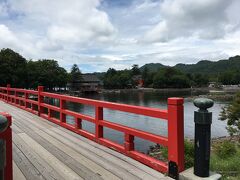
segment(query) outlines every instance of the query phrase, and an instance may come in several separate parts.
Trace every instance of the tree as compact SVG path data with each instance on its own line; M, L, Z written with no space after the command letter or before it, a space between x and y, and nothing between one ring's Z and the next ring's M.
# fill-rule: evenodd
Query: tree
M74 82L78 81L82 79L82 74L77 64L73 64L72 69L71 67L70 78L70 82Z
M131 71L129 70L116 71L115 69L111 68L110 67L104 76L103 80L104 84L104 88L109 89L118 89L129 88L131 85L132 84L132 80Z
M235 96L234 100L228 105L222 109L219 119L223 121L227 120L227 125L226 129L227 129L230 135L230 136L237 135L240 141L240 92L238 92Z
M82 74L77 64L73 64L72 69L71 67L70 78L71 88L73 89L77 88L75 87L77 82L81 80L82 80Z
M205 86L208 84L209 80L207 75L199 74L201 73L197 73L193 75L193 82L194 86L200 87Z
M169 68L164 68L159 70L154 76L153 83L153 87L158 88L186 88L190 87L190 81L186 75L180 71L174 68L173 68L167 67Z
M36 88L38 85L42 85L46 87L50 90L51 90L55 87L66 87L67 82L68 78L68 75L66 70L58 65L57 61L53 60L44 59L44 60L33 61L29 61L27 64L28 80L28 87L32 88Z
M219 80L222 84L226 85L239 84L240 84L240 71L238 70L229 70L231 71L227 71L223 73L222 72L220 76L219 74Z
M26 85L27 73L26 68L27 62L25 58L24 58L19 54L10 49L6 48L8 49L2 49L0 52L0 70L1 68L0 75L0 85L2 86L6 86L6 84L10 84L15 87L25 87Z
M132 67L131 71L132 73L132 75L140 75L141 73L138 65L136 64L135 63Z

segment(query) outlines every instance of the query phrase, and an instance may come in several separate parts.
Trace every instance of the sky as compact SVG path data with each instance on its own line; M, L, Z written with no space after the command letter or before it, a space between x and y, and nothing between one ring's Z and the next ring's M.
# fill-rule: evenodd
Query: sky
M5 48L11 48L29 60L48 59L54 59L58 61L59 65L70 71L72 64L77 64L82 72L100 72L105 71L109 68L121 69L130 68L134 64L141 66L147 63L159 63L172 66L178 63L192 64L205 59L216 61L240 54L240 18L239 14L240 4L240 0L0 0L0 49Z

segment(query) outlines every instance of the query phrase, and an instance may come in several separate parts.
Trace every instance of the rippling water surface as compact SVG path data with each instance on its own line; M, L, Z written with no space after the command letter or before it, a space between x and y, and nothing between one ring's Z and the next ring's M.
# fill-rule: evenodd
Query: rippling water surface
M101 100L121 103L135 105L158 108L163 109L167 109L167 97L185 97L184 108L184 131L185 137L192 138L194 137L194 111L198 109L193 105L190 97L192 93L188 91L182 91L180 92L137 92L115 93L93 94L84 95L84 97L88 98ZM128 113L117 111L113 111L108 109L104 109L104 119L113 122L125 125L141 130L149 132L156 134L167 136L167 122L164 120ZM208 110L213 113L212 133L212 137L218 137L227 135L227 132L225 128L226 122L219 121L218 117L222 107L227 103L225 102L215 102L214 106ZM118 143L123 144L124 134L120 132L110 129L104 127L104 137ZM85 106L73 103L67 103L67 107L72 110L78 112L89 115L94 116L94 108L90 106ZM139 138L135 138L135 148L142 152L146 152L153 143L144 140ZM95 129L95 125L86 121L83 121L83 129L88 131L94 133ZM67 123L73 123L73 118L67 115Z

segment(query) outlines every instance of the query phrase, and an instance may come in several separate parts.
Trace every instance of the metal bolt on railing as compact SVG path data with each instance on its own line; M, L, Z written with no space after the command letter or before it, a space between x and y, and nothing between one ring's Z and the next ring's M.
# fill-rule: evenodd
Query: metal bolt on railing
M4 180L4 171L6 164L6 143L4 139L0 139L0 180ZM8 125L8 121L6 117L2 116L0 116L0 133L4 132L7 129Z
M194 148L194 173L196 176L203 177L209 177L209 170L210 152L210 148L211 130L212 116L212 112L210 112L206 109L213 107L214 103L211 99L203 98L198 98L194 100L194 105L199 108L198 111L194 112L195 131Z

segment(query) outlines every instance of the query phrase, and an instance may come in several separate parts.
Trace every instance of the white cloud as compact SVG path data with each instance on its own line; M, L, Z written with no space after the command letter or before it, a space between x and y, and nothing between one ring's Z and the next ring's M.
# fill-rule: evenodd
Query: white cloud
M152 62L168 65L174 65L177 63L194 63L202 59L210 59L214 60L240 54L239 50L240 44L240 18L239 14L240 0L142 0L130 0L126 3L119 5L119 1L103 0L17 0L0 0L0 48L11 48L29 59L36 59L45 58L58 60L60 65L68 69L75 63L79 65L83 72L104 71L111 67L118 69L130 68L133 64L137 64L141 65ZM103 6L109 1L111 5Z
M112 40L116 30L111 23L106 13L98 9L100 2L99 0L86 0L82 1L76 0L71 0L67 1L63 0L39 0L9 0L8 4L10 9L12 13L16 14L17 25L12 25L16 28L22 28L22 30L26 30L34 35L36 39L36 47L44 50L51 49L49 50L59 49L73 45L80 46L90 44L93 42L104 42Z
M6 46L10 46L12 47L17 45L18 41L13 32L9 30L9 28L3 24L0 24L0 47L3 48Z
M146 33L144 40L148 42L165 42L176 38L194 36L201 39L214 39L223 38L227 32L227 28L230 24L230 20L227 13L228 8L232 4L233 0L210 0L169 0L163 2L161 6L160 11L162 18L160 22Z

